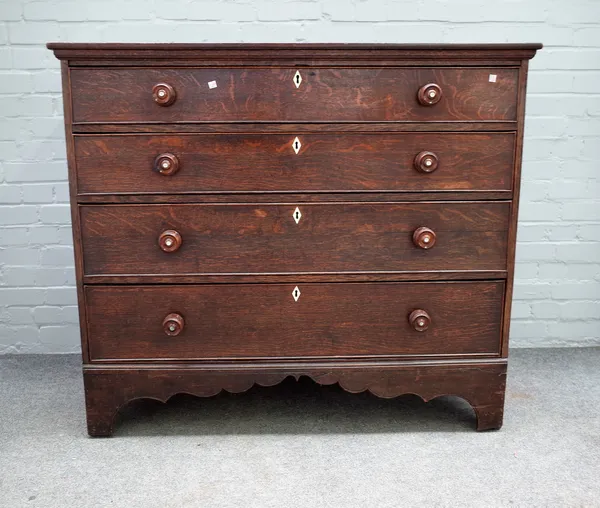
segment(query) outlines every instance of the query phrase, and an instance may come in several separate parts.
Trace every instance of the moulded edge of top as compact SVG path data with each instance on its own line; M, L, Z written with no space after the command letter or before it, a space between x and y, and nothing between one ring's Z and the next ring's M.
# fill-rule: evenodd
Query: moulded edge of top
M379 60L383 61L440 60L480 60L493 61L530 59L543 47L541 43L455 44L412 44L292 43L287 44L273 43L130 43L83 43L51 42L46 45L59 59L74 60L196 60L242 60L246 61L275 60L309 61L324 60Z

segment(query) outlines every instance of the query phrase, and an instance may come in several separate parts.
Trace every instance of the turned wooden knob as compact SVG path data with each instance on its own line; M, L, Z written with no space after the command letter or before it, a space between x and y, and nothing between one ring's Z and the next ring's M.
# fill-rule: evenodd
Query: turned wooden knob
M166 230L160 234L158 241L160 247L163 251L168 253L173 252L177 250L181 247L182 243L182 237L177 231L173 230Z
M429 151L422 151L415 156L414 162L414 166L417 171L425 173L430 173L436 170L438 166L439 162L438 156L434 153Z
M158 83L153 88L153 98L156 103L161 106L169 106L174 103L177 97L176 91L171 85L164 83Z
M424 310L420 309L416 309L410 313L409 318L409 322L412 327L418 332L422 332L428 329L431 323L431 318L429 314Z
M413 243L418 247L424 249L428 249L432 248L435 244L436 240L436 235L434 231L427 227L419 227L414 231L413 236Z
M172 175L178 171L180 166L178 158L174 155L170 153L164 153L157 156L154 161L154 165L153 170L163 175L168 176Z
M172 313L167 315L164 319L162 324L164 332L169 336L176 336L180 334L183 330L184 326L184 319L180 314L176 313Z
M442 91L439 85L434 83L430 83L421 87L418 91L417 96L419 103L424 106L431 106L437 103L441 100L442 95Z

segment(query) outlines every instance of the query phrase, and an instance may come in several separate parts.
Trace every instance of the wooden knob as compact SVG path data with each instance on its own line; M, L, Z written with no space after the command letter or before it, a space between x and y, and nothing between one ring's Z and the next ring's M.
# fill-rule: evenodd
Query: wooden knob
M180 334L183 330L184 326L184 319L180 314L176 313L172 313L167 315L164 319L162 323L165 334L169 336L176 336Z
M170 153L164 153L157 156L154 161L154 165L153 170L163 175L168 176L172 175L178 171L180 166L178 158L174 155Z
M424 310L420 309L416 309L410 313L409 318L409 322L412 327L418 332L422 332L428 329L431 323L431 318L428 313Z
M182 243L182 237L177 231L173 230L166 230L160 234L158 241L160 247L163 251L168 253L173 252L177 250L181 247Z
M171 85L164 83L158 83L153 88L153 98L156 103L161 106L169 106L174 103L177 97L176 91Z
M422 151L415 156L414 162L414 166L416 170L424 173L430 173L436 170L438 166L439 162L438 156L434 153L429 151Z
M428 249L432 248L435 244L436 240L436 235L434 231L427 227L419 227L414 231L413 236L413 243L418 247L424 249Z
M439 85L434 83L430 83L421 87L418 91L417 96L419 103L424 106L431 106L437 103L441 100L442 95L442 91Z

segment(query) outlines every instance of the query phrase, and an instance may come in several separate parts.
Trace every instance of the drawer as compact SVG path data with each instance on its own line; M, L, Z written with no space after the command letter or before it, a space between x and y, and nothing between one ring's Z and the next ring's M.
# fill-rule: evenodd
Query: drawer
M449 283L334 283L298 285L299 297L293 295L297 288L290 284L125 286L86 286L85 293L87 307L89 352L94 361L174 359L190 360L197 359L369 356L499 354L504 284L499 281Z
M145 205L80 205L84 269L86 275L149 274L224 274L388 272L455 270L505 270L510 202L434 202L402 203L217 204Z
M515 134L509 133L342 133L264 134L126 135L76 135L75 140L78 193L188 193L233 192L326 192L407 191L510 190L512 186Z
M301 68L72 68L71 73L73 122L216 122L263 121L267 122L334 121L356 122L411 121L516 121L518 68L437 68L431 67L393 68Z

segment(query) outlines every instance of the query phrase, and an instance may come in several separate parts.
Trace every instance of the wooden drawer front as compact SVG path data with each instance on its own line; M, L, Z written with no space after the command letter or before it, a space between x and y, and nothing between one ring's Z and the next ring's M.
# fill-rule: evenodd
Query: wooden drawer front
M91 359L96 360L237 358L258 357L292 357L333 356L494 354L498 354L504 284L499 282L422 283L343 283L298 285L300 295L296 302L293 296L294 285L284 284L157 286L112 287L106 286L87 286L85 291L88 319L88 337ZM428 329L418 332L409 321L410 314L417 309L423 309L429 316ZM182 318L169 332L169 324L174 313Z
M75 135L78 187L80 193L118 193L289 192L340 191L511 190L515 138L513 133L388 133L356 134L350 133L312 134L210 134L188 135ZM293 147L297 139L299 148L298 155ZM419 162L419 157L429 158Z
M71 70L73 122L207 122L230 121L352 121L516 121L516 108L518 68L248 68L157 69L153 68L80 68ZM434 105L421 105L418 99L419 89L430 84L439 85L442 98ZM173 102L166 106L158 105L153 94L160 90L155 85L167 85L172 90L163 93L163 98ZM298 70L303 79L297 88L294 77Z
M506 269L507 232L510 204L505 202L432 202L426 203L404 203L280 204L86 205L80 207L85 274L159 274L357 272L374 271L501 270ZM431 228L436 238L432 248L425 249L415 245L413 236L419 227ZM170 243L162 248L173 250L181 240L179 250L164 252L159 245L159 238L165 231L175 231L167 235Z

